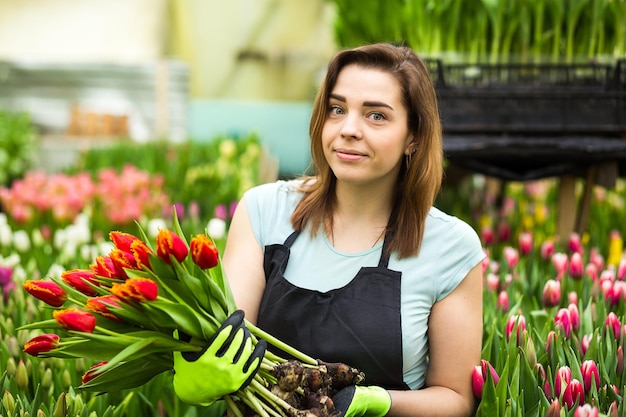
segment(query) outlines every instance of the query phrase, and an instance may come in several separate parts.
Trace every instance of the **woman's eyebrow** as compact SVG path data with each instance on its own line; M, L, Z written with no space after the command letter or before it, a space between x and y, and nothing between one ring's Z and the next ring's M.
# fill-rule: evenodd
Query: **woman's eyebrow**
M393 110L393 107L386 103L377 101L367 101L363 102L363 107L385 107L390 109ZM331 93L330 96L331 99L334 99L345 103L347 99L343 96L337 94Z

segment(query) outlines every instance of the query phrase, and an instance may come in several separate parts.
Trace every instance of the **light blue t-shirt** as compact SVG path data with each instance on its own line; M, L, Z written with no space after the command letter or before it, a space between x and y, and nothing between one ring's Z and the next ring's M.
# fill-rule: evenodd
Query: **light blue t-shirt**
M452 292L472 268L485 257L478 235L468 224L433 207L427 217L423 242L418 256L400 260L392 254L389 261L389 269L402 272L401 285L401 305L404 381L412 389L423 388L428 362L428 340L427 335L429 314L433 304ZM329 241L325 233L319 233L312 239L309 233L301 233L291 247L291 255L284 276L291 283L299 287L324 292L344 286L353 279L361 267L377 267L382 251L382 242L365 251L354 253L347 253L336 250ZM293 231L289 218L303 194L297 191L298 181L278 181L254 187L244 195L254 233L261 247L284 242Z

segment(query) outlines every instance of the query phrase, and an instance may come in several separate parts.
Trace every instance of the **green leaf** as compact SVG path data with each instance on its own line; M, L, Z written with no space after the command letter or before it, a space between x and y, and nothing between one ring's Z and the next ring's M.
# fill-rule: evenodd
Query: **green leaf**
M119 364L99 374L93 379L87 383L80 386L79 389L89 391L109 392L135 388L145 384L157 375L163 372L171 370L173 366L173 358L170 362L165 358L161 356L152 356L154 357L136 360Z

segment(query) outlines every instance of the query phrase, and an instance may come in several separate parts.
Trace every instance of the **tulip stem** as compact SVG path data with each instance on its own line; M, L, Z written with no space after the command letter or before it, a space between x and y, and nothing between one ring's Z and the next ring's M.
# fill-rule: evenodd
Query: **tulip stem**
M246 326L254 335L267 341L267 342L304 363L312 365L318 365L317 360L303 353L283 342L252 324L247 320L245 320Z

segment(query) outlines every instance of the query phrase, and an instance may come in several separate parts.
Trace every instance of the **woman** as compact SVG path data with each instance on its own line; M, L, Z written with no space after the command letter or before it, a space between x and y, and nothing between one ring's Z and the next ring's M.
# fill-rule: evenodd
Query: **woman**
M435 92L426 67L410 48L385 44L375 44L339 52L332 60L315 101L310 126L311 148L315 176L262 185L247 192L238 207L229 232L223 263L239 307L250 321L310 356L333 362L344 362L365 371L367 387L352 389L336 402L346 416L457 416L472 415L475 407L471 386L471 372L480 359L482 332L482 249L476 233L465 223L432 207L442 180L442 137Z

